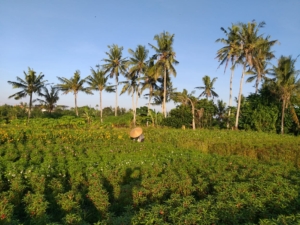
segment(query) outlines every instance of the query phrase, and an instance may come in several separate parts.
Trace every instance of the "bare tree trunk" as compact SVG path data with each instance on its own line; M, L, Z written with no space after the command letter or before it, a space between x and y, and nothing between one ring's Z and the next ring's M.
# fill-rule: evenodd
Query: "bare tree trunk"
M28 114L27 125L29 122L29 120L31 116L32 102L32 92L30 95L29 105L29 109Z
M230 85L230 89L229 100L229 108L228 115L228 119L230 119L231 112L232 100L232 86L234 73L234 69L231 69ZM229 121L227 121L227 130L229 127Z
M150 104L152 96L152 87L150 87L149 96L148 109L148 113L149 115L150 108Z
M136 119L135 116L135 112L134 99L134 93L132 93L132 102L133 116L133 124L135 128L136 124L136 120L135 122Z
M101 124L103 122L102 115L102 90L98 91L100 92L100 118Z
M77 102L77 94L75 91L74 95L75 99L75 112L78 117L78 113Z
M195 111L193 102L190 100L192 107L192 127L194 131L195 129L195 120L194 111Z
M117 112L118 100L118 93L117 89L118 85L118 80L116 77L116 97L115 102L116 100L115 105L115 116L117 116Z
M164 70L164 91L163 104L164 110L163 112L164 114L165 119L167 115L166 114L166 98L167 86L166 71L166 67Z
M241 78L240 85L238 100L237 111L236 116L235 129L238 129L238 123L239 119L240 107L241 102L242 90L244 77L246 65L244 64L243 70Z
M281 134L284 134L284 122L285 108L285 103L286 105L285 100L284 98L282 105L282 109L281 122Z

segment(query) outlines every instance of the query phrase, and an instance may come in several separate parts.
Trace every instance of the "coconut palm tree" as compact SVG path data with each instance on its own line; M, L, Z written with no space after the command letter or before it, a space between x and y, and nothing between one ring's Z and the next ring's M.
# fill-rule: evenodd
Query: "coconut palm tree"
M31 115L32 103L33 102L32 97L33 93L41 94L40 93L42 88L45 86L46 80L43 80L44 76L41 72L38 76L36 73L33 69L29 68L28 69L28 73L24 72L25 79L23 79L19 77L17 77L17 82L11 81L7 82L13 86L13 88L18 88L22 89L22 90L8 97L10 98L14 97L14 99L18 100L27 96L28 94L29 98L29 104L28 115L27 124L29 121L29 119Z
M138 45L135 51L131 49L127 50L131 56L127 63L130 68L129 69L128 74L126 74L127 79L132 79L132 83L137 81L135 95L136 93L136 101L134 109L134 125L135 123L136 114L136 110L138 103L138 99L141 94L141 89L139 88L140 84L140 76L144 74L147 71L148 67L147 61L149 51L144 47L146 46Z
M44 104L45 104L46 108L48 111L48 112L52 113L53 110L56 105L56 104L59 99L59 89L57 87L51 86L50 85L50 90L45 87L42 88L42 89L44 93L40 93L40 96L44 98L45 99L40 99L38 98L37 100Z
M136 124L136 108L137 102L139 95L139 90L138 77L137 75L129 76L129 74L126 76L127 80L127 81L119 82L124 84L124 85L121 91L120 95L121 95L126 92L127 92L132 95L132 103L133 117L133 121L134 127ZM135 104L134 98L134 94L137 93L136 98L136 102Z
M167 76L168 74L172 74L175 78L176 76L176 71L174 67L174 65L178 64L179 63L175 58L176 55L173 49L174 35L175 34L172 35L167 32L164 32L159 35L154 35L154 39L157 43L157 47L151 44L148 44L154 49L156 53L152 56L152 59L156 61L154 66L153 68L155 72L155 77L162 77L164 81L163 92L163 109L164 117L166 117L166 110L167 88Z
M197 101L197 99L193 96L194 92L194 91L189 94L188 93L186 89L183 89L183 92L175 92L173 96L173 100L176 102L181 102L183 104L187 104L188 101L191 104L192 108L192 127L194 131L195 129L195 105Z
M240 81L240 85L238 99L237 111L236 116L235 129L238 129L238 125L240 109L242 90L244 78L247 66L250 71L256 63L255 58L260 49L270 49L278 40L269 41L269 36L265 39L262 34L258 34L260 28L264 28L265 22L262 22L258 24L254 21L253 21L246 24L242 23L238 23L239 29L238 34L239 38L240 50L241 51L239 57L237 61L243 65L243 69L242 74Z
M225 64L224 73L225 73L229 62L231 62L231 67L230 86L229 101L229 105L228 116L229 118L231 113L232 99L232 85L235 67L236 65L236 59L237 61L239 54L240 56L240 47L238 35L239 27L233 24L232 23L231 29L229 26L228 31L222 27L221 26L221 30L226 34L227 39L223 38L217 39L216 42L220 42L224 44L225 46L218 50L217 55L217 57L216 57L219 61L220 62L219 67L224 64ZM229 127L229 123L227 123L227 128Z
M151 74L146 73L144 77L142 77L143 81L141 83L142 86L141 91L142 93L145 89L149 89L149 93L144 95L144 96L148 98L148 112L149 114L150 106L150 105L154 91L158 89L157 81L154 76L149 75Z
M211 98L218 97L218 94L213 90L214 88L213 86L217 78L216 77L211 80L209 76L207 75L205 75L202 79L204 86L196 87L194 88L199 89L204 89L202 93L200 94L198 98L202 97L200 96L205 96L207 99L213 97Z
M271 45L265 44L267 45L262 45L261 48L256 49L256 52L254 52L253 63L253 67L249 74L254 74L245 81L247 82L251 82L255 80L256 80L255 85L255 92L257 95L258 91L258 87L261 80L263 80L267 79L266 75L268 74L268 70L269 70L267 67L269 63L267 62L270 60L274 58L275 57L272 51L270 51ZM269 40L269 37L268 37L264 39L264 40L267 44Z
M122 56L123 47L118 47L118 45L113 44L112 46L108 46L109 50L110 51L105 53L108 57L107 59L103 59L103 60L105 63L103 66L105 73L108 73L109 71L109 77L111 78L115 77L116 81L115 91L116 91L115 113L115 116L117 116L118 98L118 93L117 88L119 80L119 75L122 74L126 74L127 65L127 61L124 57L123 59Z
M88 84L91 90L98 90L100 95L100 117L101 123L103 122L102 115L102 92L103 90L110 93L113 92L115 92L115 87L107 84L109 83L107 82L109 77L107 76L103 70L100 70L100 66L98 65L97 65L97 70L91 68L91 75L87 77L86 81Z
M281 126L281 134L285 133L284 132L284 122L285 110L292 101L295 96L300 94L300 80L298 77L299 73L300 75L300 70L296 70L295 68L295 64L298 57L294 60L290 55L289 57L281 56L278 61L278 65L273 67L270 74L275 77L275 81L273 87L273 92L276 93L279 98L282 102ZM299 121L296 121L298 124L299 125ZM299 119L296 116L297 120Z
M87 94L93 94L89 88L83 87L84 83L86 82L86 78L82 79L81 79L79 70L76 70L76 71L73 76L69 79L68 79L64 77L57 77L61 84L57 84L58 89L62 91L64 95L65 94L72 93L74 94L75 106L75 111L77 116L78 116L78 112L77 101L78 92L81 91Z

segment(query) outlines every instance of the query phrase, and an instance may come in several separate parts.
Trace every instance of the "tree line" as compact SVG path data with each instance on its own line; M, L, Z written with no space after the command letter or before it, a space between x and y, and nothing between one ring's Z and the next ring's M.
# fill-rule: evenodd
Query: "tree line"
M167 118L166 102L172 100L180 104L177 108L189 107L191 116L190 126L194 129L198 126L195 120L203 115L205 108L199 108L200 97L212 98L219 97L214 87L217 78L212 79L206 74L202 79L204 85L196 88L204 91L197 97L194 96L195 90L190 93L185 89L178 93L172 84L171 74L176 77L177 73L175 67L179 63L176 59L176 54L173 48L174 34L163 32L154 36L155 45L149 43L149 47L154 50L154 54L149 57L149 51L145 46L139 45L134 49L128 49L129 57L123 57L123 48L115 44L108 46L107 57L102 60L103 64L91 69L91 74L82 79L78 69L71 78L57 77L60 83L47 89L48 84L41 72L38 76L33 69L29 68L28 73L24 72L25 79L17 77L17 81L7 81L15 88L21 88L22 90L10 96L18 100L29 95L29 99L28 121L29 121L32 104L32 94L36 93L44 99L35 99L46 105L47 109L52 112L59 98L60 90L63 94L74 93L75 111L78 117L77 101L78 93L83 92L87 94L93 94L93 90L99 91L100 97L99 105L100 117L102 122L102 91L112 92L116 93L115 106L115 116L117 116L119 85L123 85L120 94L128 93L132 98L133 123L135 126L138 101L144 91L149 90L145 95L149 100L147 109L150 114L150 104L161 105L164 118ZM222 27L225 37L215 40L223 45L216 53L216 58L219 63L219 67L224 66L224 73L230 67L230 92L228 108L224 102L219 100L215 106L223 109L222 116L213 115L213 119L217 119L224 124L225 122L227 128L243 129L246 121L238 122L245 117L245 109L243 104L253 100L260 101L260 105L252 105L252 114L258 111L260 107L270 107L274 109L281 105L281 110L274 114L281 120L280 132L284 134L286 111L298 129L299 123L297 114L300 89L299 71L294 67L298 57L286 56L279 56L277 65L271 65L271 60L275 58L272 48L278 41L259 32L265 26L265 22L250 21L252 22L233 24L226 29ZM232 82L235 69L239 64L242 68L239 91L236 108L232 104ZM244 98L242 91L245 76L249 76L246 82L255 82L255 93ZM109 84L109 78L115 78L115 84ZM125 81L119 81L119 75L124 75Z

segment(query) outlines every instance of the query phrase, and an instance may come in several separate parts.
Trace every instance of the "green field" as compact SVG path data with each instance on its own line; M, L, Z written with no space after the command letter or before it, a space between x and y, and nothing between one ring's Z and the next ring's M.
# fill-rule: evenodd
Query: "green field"
M30 126L24 126L21 121L0 127L0 224L173 224L300 224L300 182L299 161L300 141L299 137L253 132L210 130L180 130L165 128L143 127L145 138L143 143L133 142L129 137L130 128L118 128L108 125L95 124L88 126L78 120L70 121L66 123L44 120L32 120Z

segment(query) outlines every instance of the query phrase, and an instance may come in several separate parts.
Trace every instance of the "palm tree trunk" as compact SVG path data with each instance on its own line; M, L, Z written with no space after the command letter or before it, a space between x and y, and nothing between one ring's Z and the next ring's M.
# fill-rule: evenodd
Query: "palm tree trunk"
M258 77L256 80L255 93L256 95L258 92L258 88L260 79L259 81Z
M116 99L115 104L115 116L117 116L117 112L118 100L118 90L117 92L118 81L116 77L116 97L115 101Z
M134 93L132 93L132 102L133 116L133 124L135 128L135 113L134 100Z
M100 118L101 124L103 122L102 115L102 90L98 91L100 92Z
M167 85L166 72L166 68L164 68L164 91L163 104L163 108L164 112L163 110L164 116L166 119L166 99Z
M32 100L32 93L30 93L29 107L28 115L27 124L29 123L29 120L31 116Z
M192 127L194 131L195 129L195 120L194 111L195 111L193 102L190 100L192 107Z
M244 64L243 70L241 78L240 85L238 100L237 111L236 116L235 129L238 129L238 123L239 119L240 107L241 101L242 91L244 76L245 72L246 64Z
M230 119L231 112L232 100L232 86L234 73L234 69L231 69L230 85L230 89L229 100L229 108L228 115L228 119ZM229 127L229 121L227 121L227 130Z
M149 114L150 109L150 105L152 94L152 88L151 86L149 92L149 96L148 109L148 116Z
M286 102L284 98L282 105L282 109L281 122L281 134L284 134L284 122L285 108L285 103L286 105L285 101Z
M78 116L78 112L77 103L77 93L74 93L75 103L75 111L77 116Z
M136 114L138 102L138 92L136 92L136 99L135 110L134 114L135 112L135 124L136 122Z

